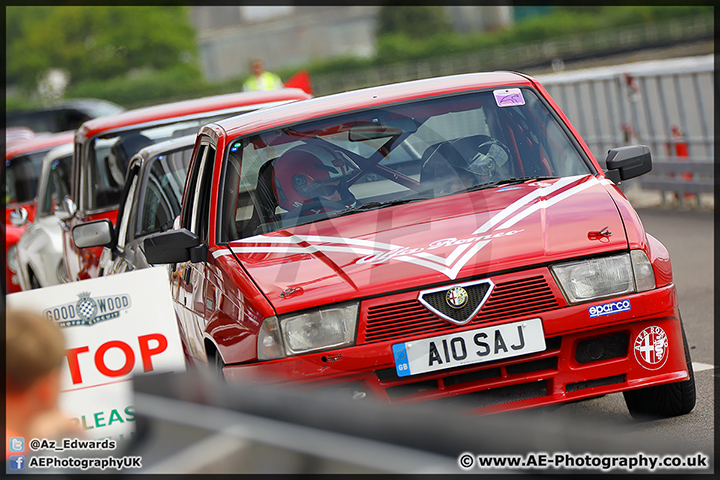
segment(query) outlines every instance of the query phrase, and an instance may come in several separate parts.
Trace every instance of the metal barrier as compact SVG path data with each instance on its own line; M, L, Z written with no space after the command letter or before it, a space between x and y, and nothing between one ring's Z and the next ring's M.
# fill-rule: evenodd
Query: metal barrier
M520 455L537 452L607 455L636 454L693 454L696 450L681 438L657 438L653 432L627 431L627 425L602 419L581 420L574 416L552 415L541 410L481 416L468 415L459 408L445 405L441 408L428 404L394 406L378 402L371 398L353 399L351 390L340 386L315 389L277 385L259 386L228 384L205 372L193 370L184 373L138 376L133 381L138 433L120 455L141 455L143 468L139 473L161 474L240 473L318 474L357 473L424 474L431 473L508 473L551 476L570 472L588 473L581 469L536 469L523 466L465 470L458 463L464 453L495 456Z
M644 144L650 146L653 157L653 172L630 182L638 182L642 188L674 193L681 200L687 196L714 192L714 59L712 55L660 61L642 62L630 64L572 71L536 76L577 128L597 159L603 165L608 148L631 144Z

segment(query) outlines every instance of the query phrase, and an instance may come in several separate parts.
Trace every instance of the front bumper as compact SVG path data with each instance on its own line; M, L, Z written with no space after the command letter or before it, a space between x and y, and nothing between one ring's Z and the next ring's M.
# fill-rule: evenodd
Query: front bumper
M443 323L424 324L425 319L406 309L417 292L409 292L363 302L357 346L258 363L225 366L225 375L229 382L295 384L304 388L343 387L357 398L367 396L391 403L430 402L485 413L560 403L642 387L680 381L689 378L685 356L675 286L671 285L646 292L574 306L568 306L544 269L537 269L533 273L544 277L554 300L539 302L522 314L522 307L504 312L501 305L494 314L487 313L494 308L489 299L474 321L460 327ZM507 359L469 365L423 374L399 377L395 369L392 345L414 339L538 317L542 319L546 345L544 351ZM372 332L367 313L380 304L397 313L398 319L410 319L412 325L421 325L424 331L408 334L404 327L398 335L392 328ZM619 300L629 300L631 308L621 312L591 317L589 311L591 307ZM653 346L646 332L661 332L667 342L651 353L657 361L649 363L641 357ZM529 274L525 272L492 278L498 286ZM524 306L528 301L515 294L510 295ZM533 293L531 298L540 298L540 293Z

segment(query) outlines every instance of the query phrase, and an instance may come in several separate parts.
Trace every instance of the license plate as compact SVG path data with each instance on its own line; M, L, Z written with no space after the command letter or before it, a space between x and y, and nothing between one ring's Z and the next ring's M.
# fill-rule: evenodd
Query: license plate
M486 362L542 351L546 348L543 328L541 319L537 318L514 323L498 325L392 345L397 374L401 377L441 370L464 365Z

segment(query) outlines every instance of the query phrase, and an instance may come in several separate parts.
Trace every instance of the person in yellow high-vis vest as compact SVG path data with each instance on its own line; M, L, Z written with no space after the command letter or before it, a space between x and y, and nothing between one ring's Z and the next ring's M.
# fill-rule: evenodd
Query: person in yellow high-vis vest
M250 66L253 74L243 83L243 91L273 90L274 89L282 88L283 84L279 76L265 70L263 61L259 59L255 59L250 62Z

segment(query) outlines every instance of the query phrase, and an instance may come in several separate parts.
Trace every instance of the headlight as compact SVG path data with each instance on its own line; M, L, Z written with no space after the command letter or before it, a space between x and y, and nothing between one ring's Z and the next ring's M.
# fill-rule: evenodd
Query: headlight
M18 265L17 248L16 244L10 247L7 252L7 265L10 270L14 273L18 273Z
M328 307L299 314L286 316L279 319L272 317L265 319L261 327L258 337L258 360L266 360L318 350L352 344L355 342L358 308L358 303Z
M641 250L634 250L629 254L624 254L557 265L550 267L570 304L590 301L594 299L608 297L649 290L655 288L654 271L645 253Z

